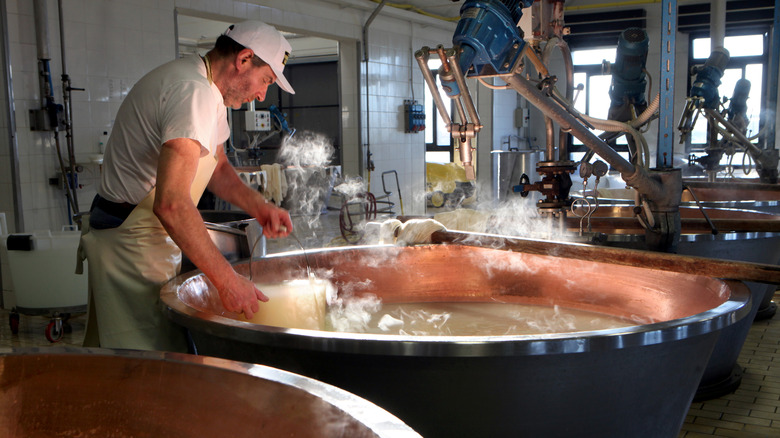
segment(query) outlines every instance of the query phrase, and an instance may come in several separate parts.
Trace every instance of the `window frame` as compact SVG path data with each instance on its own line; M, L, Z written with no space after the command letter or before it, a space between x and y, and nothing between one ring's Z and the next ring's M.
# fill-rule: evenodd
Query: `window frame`
M769 56L770 33L762 26L750 28L743 28L726 32L726 37L753 35L763 35L763 54L758 56L730 57L726 70L741 69L743 79L745 75L745 70L748 65L758 64L762 65L762 76L761 91L751 87L751 99L759 98L760 102L760 114L765 114L767 103L766 97L768 82ZM695 59L693 51L694 40L704 38L710 38L709 31L698 31L689 33L688 46L688 55L687 72L690 72L693 67L703 65L707 59ZM685 156L696 154L703 154L709 143L710 129L707 125L705 143L693 143L691 134L684 141L685 148ZM696 75L687 74L686 93L687 98ZM759 120L759 131L764 128L765 120L762 116ZM700 117L696 124L702 123Z
M431 129L432 139L431 143L425 141L425 150L427 156L427 152L449 152L449 162L454 161L454 143L451 135L449 135L449 145L441 145L438 138L439 126L443 126L445 123L441 117L430 90L426 83L425 85L424 94L424 107L426 112L430 111L430 113L435 125L430 127L426 127L426 129ZM440 82L438 80L438 67L440 64L435 63L438 59L433 63L436 67L431 66L429 60L429 67L433 76L433 80L442 96L446 106L449 101L449 114L452 118L454 108L452 100L448 98L441 88ZM448 127L444 126L446 132ZM426 162L428 161L426 155Z
M589 93L590 88L590 80L592 76L609 76L611 85L611 74L605 74L603 71L603 63L596 64L573 64L573 74L582 73L586 74L586 81L585 88L578 98L582 100L584 92L585 104L585 114L590 116L591 105L591 101ZM574 136L568 133L568 149L569 153L578 153L587 152L589 149L582 143L576 144ZM628 153L628 144L625 139L625 135L621 135L618 140L610 142L610 145L615 151ZM617 49L617 40L613 46L604 45L582 46L572 50L572 53L579 50L610 49ZM579 84L575 83L575 87ZM610 100L609 96L605 96Z

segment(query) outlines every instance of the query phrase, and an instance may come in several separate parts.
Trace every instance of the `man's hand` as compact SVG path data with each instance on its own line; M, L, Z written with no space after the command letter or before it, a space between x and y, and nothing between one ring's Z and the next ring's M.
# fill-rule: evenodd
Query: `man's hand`
M235 273L234 278L223 287L218 290L221 301L226 310L239 313L243 312L247 319L251 319L255 313L259 311L259 305L258 300L266 302L270 299L256 288L252 282L247 278Z
M259 209L255 217L260 225L263 227L263 234L268 238L287 237L293 229L292 223L289 214L286 210L266 201Z

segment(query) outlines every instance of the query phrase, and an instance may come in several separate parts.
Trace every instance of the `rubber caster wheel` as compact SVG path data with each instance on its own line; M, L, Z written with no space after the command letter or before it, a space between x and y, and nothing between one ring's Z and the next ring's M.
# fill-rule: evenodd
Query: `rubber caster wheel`
M64 332L61 320L52 320L47 326L45 331L45 335L48 341L52 343L56 343L62 339Z
M18 313L13 312L9 314L9 322L11 333L15 335L18 334L20 321L20 317L19 313Z

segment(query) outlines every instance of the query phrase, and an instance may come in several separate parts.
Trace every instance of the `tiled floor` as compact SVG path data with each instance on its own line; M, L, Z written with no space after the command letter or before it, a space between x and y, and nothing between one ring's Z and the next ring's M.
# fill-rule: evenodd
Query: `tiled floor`
M754 323L742 350L738 363L745 368L743 380L736 392L720 398L693 404L679 437L691 438L696 437L780 437L780 314L772 318ZM45 346L80 345L84 335L85 315L73 315L70 320L72 332L66 333L60 343L52 344L46 339L45 329L51 319L41 316L29 316L21 315L18 335L12 335L9 324L9 311L0 309L0 347ZM775 294L775 302L780 302L780 294Z
M733 393L716 399L692 404L679 437L691 438L696 437L737 437L741 438L780 437L780 314L776 314L773 318L754 322L739 357L738 363L745 369L740 387ZM775 294L774 303L780 303L780 292Z
M34 316L20 315L19 320L19 327L18 334L14 335L11 330L9 320L10 312L6 309L0 309L0 348L15 347L34 347L57 346L81 346L84 335L85 325L86 319L85 314L80 314L72 315L69 321L71 328L71 333L64 333L62 339L56 343L52 343L47 340L45 332L51 318L44 316Z

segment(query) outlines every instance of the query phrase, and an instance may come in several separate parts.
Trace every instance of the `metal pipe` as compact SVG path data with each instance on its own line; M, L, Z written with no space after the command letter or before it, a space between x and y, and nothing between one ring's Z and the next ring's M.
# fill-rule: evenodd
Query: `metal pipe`
M725 32L726 24L726 0L712 0L710 4L710 27L711 49L722 48L724 47Z
M777 105L778 83L778 76L780 72L780 14L775 13L771 32L770 57L770 63L768 73L767 96L767 105L765 114L769 115L763 124L768 128L764 142L763 149L772 150L776 149L776 125ZM780 10L780 0L775 0L775 11Z
M469 122L473 123L475 132L479 132L482 126L479 121L479 117L467 87L463 73L458 62L457 55L454 49L450 49L447 53L447 57L451 68L453 71L454 77L461 91L461 98L469 114L470 118ZM465 124L468 121L464 120Z
M385 4L385 0L382 0L369 17L362 29L363 61L365 64L366 86L366 141L365 145L367 150L366 165L368 175L367 180L367 188L369 192L371 189L371 175L372 167L370 147L370 104L369 100L370 96L368 79L369 71L368 40L368 29Z
M560 48L564 61L566 77L566 92L565 96L568 103L573 101L574 85L574 72L572 55L568 45L565 40L559 39L558 40L555 45ZM559 133L559 160L569 160L568 145L568 133L561 130Z
M563 57L566 82L565 94L564 95L567 102L573 101L574 81L573 62L568 45L565 41L557 37L552 37L547 41L542 54L541 66L549 64L549 59L554 48L559 48ZM560 129L558 136L558 152L557 156L559 160L564 160L568 159L568 138L566 130ZM553 148L554 140L551 134L552 127L548 123L548 119L545 117L545 123L548 130L548 141L547 148L549 156L547 160L555 160Z
M621 156L613 149L580 123L570 114L561 107L553 102L527 80L520 75L506 75L500 77L531 103L554 120L564 129L569 130L588 147L623 175L633 175L638 170L635 166Z
M714 118L726 128L732 136L736 138L743 147L756 159L762 154L762 150L755 145L738 129L734 125L721 115L719 111L713 110L708 108L704 108L705 113L710 117Z
M71 95L73 90L84 90L73 88L66 68L66 50L63 15L62 0L58 0L58 18L60 34L61 60L62 69L61 74L63 89L64 128L66 135L66 144L68 156L68 161L70 174L75 177L76 173L76 168L75 149L73 139L73 124L72 101ZM70 191L73 198L74 211L72 213L80 227L80 217L78 197L76 188Z
M555 149L554 142L554 129L553 120L549 116L545 116L545 132L546 136L545 159L547 161L556 161Z
M415 56L424 78L431 92L432 97L440 115L448 128L452 123L452 121L436 86L435 80L431 71L427 63L429 58L430 48L428 47L424 47L416 52L415 51Z
M456 99L454 101L456 110L458 114L459 118L464 125L468 123L469 121L466 114L463 104L460 100Z
M525 56L529 59L536 70L541 76L545 77L549 76L549 72L545 64L538 56L538 55L530 45L527 45L524 50Z
M712 234L714 235L718 234L718 230L712 222L705 210L702 206L698 198L694 192L691 188L687 186L683 186L683 190L687 190L691 195L711 230Z
M24 232L24 217L23 203L21 191L20 170L18 143L16 132L16 121L15 117L13 83L11 74L12 68L9 46L7 14L4 13L0 15L0 42L0 53L3 64L3 75L5 80L4 95L7 104L8 144L9 163L12 189L11 195L14 212L14 232ZM7 11L6 0L0 0L0 10Z
M58 17L60 37L61 58L62 74L66 76L66 51L65 38L63 18L63 0L58 0Z
M382 0L369 17L362 29L363 43L363 61L368 61L368 29L376 17L384 6L386 0Z
M48 18L48 10L46 4L46 0L33 0L36 39L37 53L38 59L50 60L49 47Z

